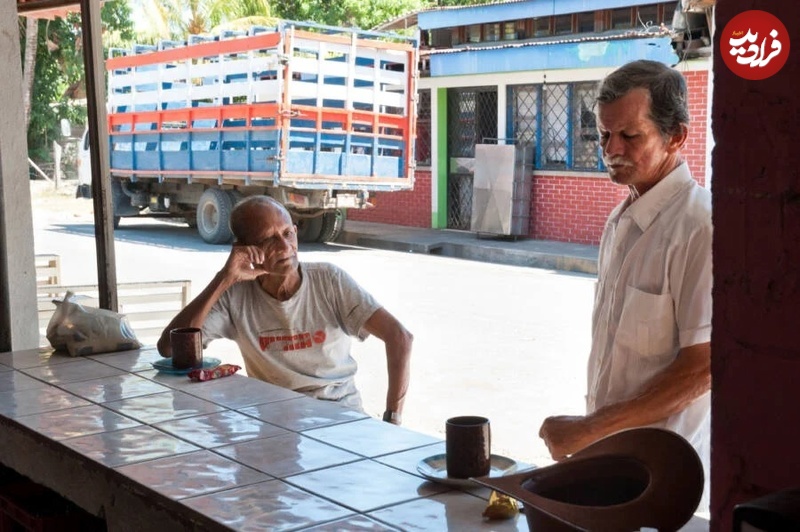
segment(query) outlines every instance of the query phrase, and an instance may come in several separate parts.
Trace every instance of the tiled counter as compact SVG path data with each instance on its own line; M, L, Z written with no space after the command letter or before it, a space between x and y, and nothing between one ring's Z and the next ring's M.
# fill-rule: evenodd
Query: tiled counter
M524 515L508 521L484 522L481 516L489 493L486 489L457 490L427 481L416 472L419 460L445 451L441 440L367 417L366 415L243 376L233 376L197 384L182 376L159 373L150 364L161 357L153 349L75 358L32 350L0 354L0 462L55 490L90 512L105 518L110 530L360 530L528 530Z

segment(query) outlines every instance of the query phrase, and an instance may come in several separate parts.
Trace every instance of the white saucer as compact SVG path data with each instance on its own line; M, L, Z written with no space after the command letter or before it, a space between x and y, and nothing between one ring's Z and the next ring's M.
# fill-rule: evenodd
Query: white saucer
M447 476L446 463L446 454L435 454L420 461L417 466L418 472L426 478L432 481L453 486L468 487L479 487L479 484L473 482L469 479L455 478L451 478ZM489 476L491 478L500 477L515 472L518 466L517 462L509 458L492 454Z

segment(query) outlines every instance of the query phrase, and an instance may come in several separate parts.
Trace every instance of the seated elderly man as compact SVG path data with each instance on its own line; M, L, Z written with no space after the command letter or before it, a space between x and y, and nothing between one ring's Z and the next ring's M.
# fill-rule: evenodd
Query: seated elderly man
M354 382L356 363L350 353L352 335L364 341L371 333L385 343L388 371L388 387L384 420L398 425L408 384L412 336L401 323L378 303L345 272L330 263L299 263L297 232L289 213L280 203L266 196L252 196L239 203L231 213L231 227L235 240L225 265L198 296L181 311L164 330L158 343L159 352L164 356L171 356L169 330L179 327L202 327L204 343L217 338L233 339L240 348L248 375L320 399L337 401L361 410L361 399Z

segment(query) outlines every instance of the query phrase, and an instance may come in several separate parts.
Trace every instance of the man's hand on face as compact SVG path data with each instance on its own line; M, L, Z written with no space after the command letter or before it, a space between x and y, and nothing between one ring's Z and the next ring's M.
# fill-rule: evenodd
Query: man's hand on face
M586 447L593 441L587 430L585 416L553 416L545 419L538 434L545 442L554 460L558 461Z
M231 276L235 282L253 280L262 275L270 273L264 266L266 259L266 254L264 250L258 246L234 244L223 270L226 276Z

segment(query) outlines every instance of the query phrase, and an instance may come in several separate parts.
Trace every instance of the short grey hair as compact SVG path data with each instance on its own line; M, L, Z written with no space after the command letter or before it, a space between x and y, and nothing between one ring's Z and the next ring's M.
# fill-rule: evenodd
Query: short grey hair
M269 207L283 212L291 220L291 215L282 203L269 196L263 195L253 195L245 198L237 203L234 207L231 212L229 225L232 232L238 241L241 238L246 229L252 222L251 214L253 209L259 207Z
M613 72L600 82L596 103L611 103L624 96L633 89L642 88L648 90L650 97L650 118L656 125L661 134L665 139L681 131L681 126L689 124L687 85L683 76L677 71L659 62L647 60L637 60L624 65Z

